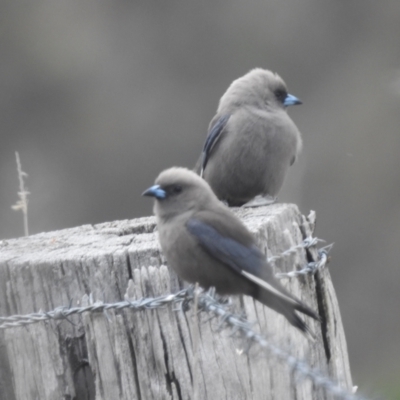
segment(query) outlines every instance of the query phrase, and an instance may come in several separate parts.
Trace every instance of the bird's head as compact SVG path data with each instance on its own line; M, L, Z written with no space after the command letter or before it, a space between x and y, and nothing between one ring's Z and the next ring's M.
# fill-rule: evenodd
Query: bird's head
M182 167L173 167L160 173L155 182L156 183L141 194L145 196L155 197L154 212L158 218L169 219L183 214L189 212L201 210L211 201L215 201L216 197L209 186L206 181L201 178L194 172Z
M302 103L298 98L288 93L286 85L282 78L277 74L265 69L255 68L243 76L232 82L232 83L220 100L218 112L223 114L235 107L251 106L262 109L286 108L288 106L300 104Z

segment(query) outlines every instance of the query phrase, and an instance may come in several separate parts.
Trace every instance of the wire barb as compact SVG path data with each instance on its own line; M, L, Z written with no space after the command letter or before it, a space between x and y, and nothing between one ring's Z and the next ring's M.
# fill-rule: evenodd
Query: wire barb
M318 250L318 260L308 263L303 269L299 270L282 273L277 273L275 276L279 279L299 277L299 276L311 274L311 275L315 274L319 270L323 270L329 261L328 255L333 246L333 242L332 244L326 246Z

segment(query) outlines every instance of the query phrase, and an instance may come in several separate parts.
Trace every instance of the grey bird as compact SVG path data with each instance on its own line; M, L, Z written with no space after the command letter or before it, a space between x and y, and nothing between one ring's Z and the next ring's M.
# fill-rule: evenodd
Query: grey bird
M268 70L256 68L232 83L221 98L216 114L209 124L209 131L200 158L197 163L195 169L209 184L219 199L224 201L230 206L240 206L259 196L260 202L249 203L248 205L260 205L273 202L282 186L289 167L293 164L301 150L302 144L300 132L286 112L286 106L302 104L298 98L288 93L286 85L280 76Z
M156 180L155 185L146 190L142 195L155 197L154 212L156 216L161 247L168 262L180 278L190 283L198 282L205 289L215 287L218 294L243 294L251 296L265 305L284 315L291 324L304 332L309 332L307 325L295 312L299 311L319 321L318 315L286 290L274 276L273 272L264 255L257 246L254 238L243 224L215 195L208 184L194 172L184 168L175 167L163 171Z

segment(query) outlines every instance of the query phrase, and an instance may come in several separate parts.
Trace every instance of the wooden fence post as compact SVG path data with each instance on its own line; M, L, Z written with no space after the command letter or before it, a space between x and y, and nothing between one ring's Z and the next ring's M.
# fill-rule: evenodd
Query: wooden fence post
M70 316L67 320L54 320L0 330L0 399L10 400L99 399L191 399L193 395L193 378L198 383L198 399L285 399L308 400L334 399L334 395L307 379L301 379L283 362L279 362L273 355L262 352L255 344L245 353L246 340L231 336L229 330L218 331L218 321L201 312L198 323L194 323L193 308L186 312L166 306L155 310L135 311L128 309ZM154 217L120 221L39 234L28 237L0 241L0 316L22 315L40 311L49 311L61 306L85 305L98 301L110 303L123 300L125 295L131 298L152 297L177 292L183 285L166 266L158 244ZM351 391L352 385L346 343L337 300L328 269L322 269L315 274L283 280L288 289L321 315L322 324L306 319L318 339L312 344L281 316L247 297L233 299L237 310L244 310L249 321L256 322L254 329L267 336L270 340L336 381L343 388ZM236 213L254 234L269 258L299 244L314 232L315 216L312 212L306 219L293 204L276 204L271 206L252 209L236 209ZM276 261L276 272L299 270L318 257L317 249L300 249ZM198 337L197 352L193 354L193 334L196 329ZM194 355L198 361L194 370Z

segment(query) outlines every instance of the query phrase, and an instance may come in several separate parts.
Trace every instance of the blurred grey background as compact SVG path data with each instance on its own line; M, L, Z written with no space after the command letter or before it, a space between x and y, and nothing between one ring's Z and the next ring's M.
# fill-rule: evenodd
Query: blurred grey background
M205 139L208 124L213 115L220 97L232 81L254 67L264 67L278 72L286 80L290 92L303 100L303 106L290 108L289 113L303 134L304 150L299 160L291 170L279 200L297 203L304 214L316 209L318 220L316 235L335 243L330 266L341 307L348 343L354 381L367 394L383 393L387 398L399 399L400 353L400 186L400 0L355 0L322 2L318 0L283 0L179 2L175 1L111 1L99 0L63 1L37 0L33 2L0 2L0 106L1 110L0 183L0 240L23 235L22 215L10 209L17 200L18 182L14 151L19 152L30 192L29 225L31 233L120 219L127 219L151 214L151 202L139 196L161 170L172 165L193 166Z

